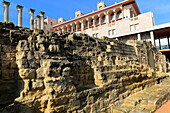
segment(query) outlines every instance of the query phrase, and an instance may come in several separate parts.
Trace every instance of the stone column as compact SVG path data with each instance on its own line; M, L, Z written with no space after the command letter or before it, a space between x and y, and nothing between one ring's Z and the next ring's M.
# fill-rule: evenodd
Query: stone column
M40 16L38 15L36 16L37 20L37 29L39 29L40 31L41 27Z
M76 33L78 30L78 26L75 22L76 29Z
M108 12L105 13L106 17L106 22L108 25L109 21L109 17Z
M34 29L37 29L37 20L34 20Z
M34 14L35 10L33 9L29 9L30 17L30 29L33 30L34 30Z
M82 19L81 24L81 30L84 31L84 23Z
M87 26L89 29L89 23L90 23L88 19L86 20L88 25Z
M45 12L40 11L42 12L38 13L40 14L40 20L41 26L41 30L44 30L44 18Z
M114 12L115 18L115 22L117 20L117 16L116 12ZM112 21L111 20L111 22L112 22Z
M127 13L126 18L130 18L130 9L131 8L127 9L127 12L126 15Z
M95 19L93 17L93 23L94 29L96 25L95 24Z
M71 27L71 32L73 32L73 24Z
M150 34L152 45L155 45L154 40L154 35L153 31L150 31Z
M142 40L141 39L141 34L137 34L138 38L138 41Z
M21 27L22 27L22 12L23 6L17 5L16 7L18 11L18 26Z
M4 22L9 22L9 8L10 2L3 1L2 4L3 2L4 10Z
M99 16L99 25L101 25L101 18L99 14L98 18Z

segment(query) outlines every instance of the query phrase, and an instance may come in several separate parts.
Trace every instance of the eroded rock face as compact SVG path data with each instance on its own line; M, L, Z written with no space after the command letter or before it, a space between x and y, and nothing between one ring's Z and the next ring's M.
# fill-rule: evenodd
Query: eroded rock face
M142 41L138 42L133 42L133 45L128 45L122 42L104 37L103 39L96 39L84 34L74 34L63 32L59 32L55 33L51 32L45 32L36 30L32 32L28 31L30 36L26 34L24 39L18 38L18 29L15 33L12 29L10 36L11 43L16 47L16 51L14 52L15 60L13 60L17 65L18 78L17 82L23 84L19 85L24 88L19 90L20 94L19 97L15 99L15 103L4 109L4 112L14 112L21 113L26 110L29 113L33 112L36 113L42 112L47 113L62 113L66 112L70 113L79 112L85 113L94 112L112 112L112 105L120 102L125 98L132 94L142 90L153 85L157 82L156 72L163 72L162 68L163 64L161 55L151 43ZM23 37L23 30L20 37Z

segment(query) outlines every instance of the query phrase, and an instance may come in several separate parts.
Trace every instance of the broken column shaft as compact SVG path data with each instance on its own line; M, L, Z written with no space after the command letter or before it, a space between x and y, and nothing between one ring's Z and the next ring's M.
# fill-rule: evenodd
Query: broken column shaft
M30 17L30 29L33 30L34 30L34 14L35 10L33 9L29 9Z
M17 5L16 7L18 11L18 26L21 27L22 27L22 12L23 6Z
M42 12L38 13L40 14L41 28L41 30L44 30L44 18L45 12L40 11Z
M9 8L10 2L3 1L2 4L3 2L4 10L4 22L9 22Z

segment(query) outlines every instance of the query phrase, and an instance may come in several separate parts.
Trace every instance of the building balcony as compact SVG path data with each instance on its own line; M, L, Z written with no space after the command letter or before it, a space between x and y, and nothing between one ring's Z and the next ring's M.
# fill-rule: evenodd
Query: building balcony
M122 18L118 18L118 19L115 20L117 21L122 20Z
M89 26L89 28L94 28L94 26Z
M88 29L88 27L85 27L84 30Z
M111 23L115 22L115 20L110 20L109 23Z
M100 24L102 25L107 24L105 23L107 22L103 22L103 23Z
M96 27L97 27L101 25L97 24Z

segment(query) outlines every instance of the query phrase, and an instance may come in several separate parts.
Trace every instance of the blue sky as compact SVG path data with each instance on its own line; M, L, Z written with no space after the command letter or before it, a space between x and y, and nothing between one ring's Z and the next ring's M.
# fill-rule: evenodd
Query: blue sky
M39 14L40 11L44 11L46 13L45 16L46 17L47 16L57 19L62 16L65 20L73 19L75 15L75 11L80 9L84 15L85 14L92 12L92 11L97 9L97 3L101 1L102 0L81 0L83 1L77 0L6 0L12 3L10 5L10 9L9 16L10 14L9 20L15 24L17 24L17 14L16 5L18 4L24 6L23 11L23 26L25 27L29 27L29 11L28 13L29 8L31 8L35 9L35 16ZM156 25L157 25L170 22L170 0L136 0L137 3L141 13L143 13L151 11L153 12ZM119 2L123 0L103 0L107 6L114 4L114 2ZM0 21L3 21L3 8L2 1L4 0L0 0L1 4L0 5Z

